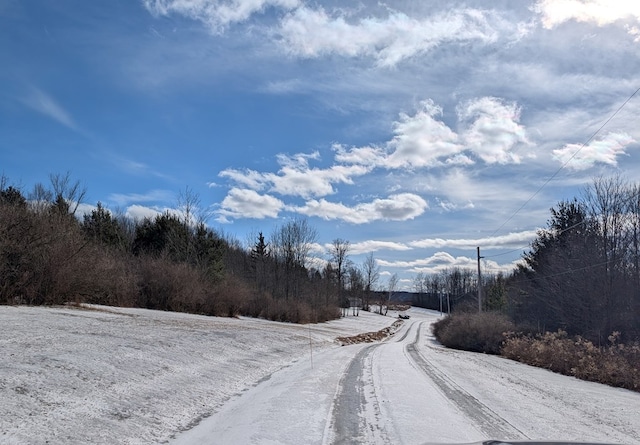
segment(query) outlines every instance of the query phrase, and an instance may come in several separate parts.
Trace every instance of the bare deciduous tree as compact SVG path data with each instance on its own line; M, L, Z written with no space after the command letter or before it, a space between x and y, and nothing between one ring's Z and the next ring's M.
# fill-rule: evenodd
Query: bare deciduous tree
M331 250L331 261L334 267L338 284L338 297L342 311L343 316L347 315L348 309L350 305L348 297L344 296L345 284L344 280L348 262L348 254L350 246L350 242L339 238L333 240Z
M363 310L370 311L371 296L374 289L379 278L380 268L375 259L371 251L367 256L362 266L365 287L364 292L365 297L363 306Z
M387 315L389 307L390 301L392 300L393 296L397 290L399 280L398 276L395 272L389 279L387 285L387 290L386 294L382 294L380 305L380 315Z

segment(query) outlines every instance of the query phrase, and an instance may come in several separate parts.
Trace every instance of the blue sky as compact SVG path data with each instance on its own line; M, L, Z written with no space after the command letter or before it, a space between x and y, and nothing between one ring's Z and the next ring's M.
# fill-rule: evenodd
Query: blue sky
M139 218L177 207L177 195L187 187L197 194L212 227L243 242L259 231L268 234L291 218L306 217L319 234L315 255L328 259L328 245L337 237L351 242L351 259L358 264L371 251L383 270L382 283L395 272L406 289L417 272L433 273L452 266L475 267L476 246L481 246L485 271L510 270L558 201L575 197L597 176L619 175L638 182L640 94L632 98L590 142L590 138L640 86L640 4L626 0L437 1L353 2L285 0L161 0L59 1L0 0L0 171L26 192L52 174L68 172L87 187L86 209L100 201L110 209Z

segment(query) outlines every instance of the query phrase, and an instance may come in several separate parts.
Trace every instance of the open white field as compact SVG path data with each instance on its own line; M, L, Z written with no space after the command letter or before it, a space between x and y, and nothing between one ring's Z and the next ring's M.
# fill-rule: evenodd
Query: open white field
M394 444L465 443L487 439L576 440L633 445L640 444L640 394L571 378L493 356L448 350L435 343L428 326L439 317L437 313L411 308L411 317L385 342L340 346L334 338L379 330L396 320L367 313L317 325L305 326L244 318L231 319L132 309L98 307L87 309L0 306L0 443L5 444L208 444Z

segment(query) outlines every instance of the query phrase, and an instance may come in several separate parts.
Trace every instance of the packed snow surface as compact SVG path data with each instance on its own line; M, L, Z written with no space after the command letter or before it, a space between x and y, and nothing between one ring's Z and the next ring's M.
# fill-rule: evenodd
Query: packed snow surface
M133 309L94 307L87 309L1 306L0 315L0 444L90 443L147 444L155 443L198 444L464 443L488 439L578 440L640 445L640 394L563 376L493 356L448 350L435 343L428 327L440 314L418 309L407 311L412 316L389 338L382 342L341 346L335 338L380 330L392 324L395 319L365 312L326 323L311 325L298 325L245 318L231 319Z

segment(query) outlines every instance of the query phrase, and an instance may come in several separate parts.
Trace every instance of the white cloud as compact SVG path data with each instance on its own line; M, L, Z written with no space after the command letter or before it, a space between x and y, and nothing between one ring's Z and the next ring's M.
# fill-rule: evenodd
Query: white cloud
M532 187L540 183L527 181L523 178L515 179L509 172L505 173L503 168L496 170L496 174L490 178L479 176L476 171L456 167L447 170L438 175L434 175L424 178L427 182L423 187L438 197L439 201L445 203L445 210L475 209L475 212L486 212L495 223L501 224L508 213L514 210L514 203L522 203L531 198ZM524 224L529 225L525 220L519 224ZM543 204L546 211L548 204ZM540 195L540 199L544 199L544 195Z
M361 242L353 243L350 246L350 253L353 253L355 255L383 250L400 251L405 251L413 249L405 244L389 241L369 240Z
M539 0L533 9L542 16L542 22L545 28L550 29L563 23L572 20L580 22L594 23L598 26L605 26L623 20L631 19L640 22L640 3L632 0Z
M375 58L379 66L393 66L404 60L442 45L451 43L466 44L473 42L487 43L496 41L500 31L491 23L494 19L489 12L473 9L461 9L437 14L427 19L416 19L399 12L390 12L387 18L368 17L350 21L350 17L340 10L332 16L322 8L315 9L300 7L286 16L282 21L279 32L283 39L283 46L289 54L310 58L333 54L350 57L369 56Z
M524 127L519 124L520 108L514 103L506 103L494 97L483 97L468 102L458 108L458 115L467 125L462 137L437 118L443 110L431 100L420 101L418 110L412 115L401 113L399 119L393 123L394 137L379 147L372 145L348 148L340 144L333 144L334 164L326 168L312 168L309 161L321 159L317 151L308 154L300 153L292 155L279 154L277 158L280 168L276 173L229 169L220 172L219 176L231 180L238 188L287 196L296 196L308 200L303 206L286 205L288 210L329 220L342 220L356 224L380 220L408 220L422 214L429 205L418 195L407 193L350 207L342 203L319 199L339 192L337 185L342 184L354 185L356 178L369 174L376 168L407 171L418 168L441 168L447 173L428 189L446 195L437 199L444 211L474 208L474 199L496 201L496 189L481 189L465 167L475 164L473 156L489 164L505 164L519 162L521 157L513 153L514 147L529 145ZM500 193L501 200L510 200L513 193ZM394 182L395 190L404 190L400 182Z
M227 178L242 186L255 190L262 190L265 186L265 178L263 174L254 170L246 169L242 171L235 169L225 169L218 174L219 177Z
M370 172L372 167L368 167L360 165L334 165L326 169L312 168L308 165L308 159L319 159L317 152L310 155L304 154L296 154L292 156L281 154L277 156L281 167L277 173L264 173L248 170L241 171L233 169L228 169L219 173L219 177L226 177L238 184L256 191L264 190L286 196L299 196L305 198L326 196L335 193L334 184L338 183L353 184L353 177L360 176Z
M507 249L525 247L536 237L536 230L527 230L529 231L516 232L505 235L473 239L450 239L432 238L414 241L408 243L409 246L417 248L439 248L474 249L479 246L484 249Z
M324 199L307 201L304 206L289 208L292 210L307 216L314 216L329 220L341 220L355 224L362 224L380 220L385 220L402 221L412 219L422 214L428 207L427 202L419 196L411 193L401 193L403 194L392 195L385 199L377 199L369 203L361 203L353 207L349 207L341 203L332 203Z
M630 35L634 37L634 42L640 42L640 28L636 26L626 26L625 28Z
M376 147L360 147L346 148L342 145L338 144L334 144L332 147L336 153L335 157L335 161L347 164L355 164L372 166L376 166L384 164L387 155L383 149Z
M48 94L34 87L33 87L28 95L22 99L23 103L34 110L46 116L71 129L78 131L78 127L75 121L69 113Z
M484 97L470 101L457 109L460 121L468 123L463 135L466 146L470 149L485 162L489 164L497 163L501 164L520 163L521 157L512 150L519 144L529 144L524 127L519 124L521 109L514 103L505 103L498 98L490 97Z
M458 142L458 135L454 132L441 121L437 121L434 117L442 114L442 109L429 99L420 103L420 108L412 117L401 112L399 121L394 122L394 137L389 143L392 152L385 161L385 165L392 168L415 167L425 167L435 165L440 158L448 158L458 154L464 149Z
M141 202L164 202L177 199L175 193L165 190L155 189L157 190L152 190L144 194L133 193L129 194L122 194L116 193L108 195L108 201L112 202L120 206L125 206L130 203Z
M413 115L401 113L398 120L393 123L394 137L386 143L386 150L372 146L348 148L335 143L336 160L340 162L382 167L394 169L469 166L475 164L472 154L488 164L505 164L520 163L524 157L533 157L532 153L519 154L515 152L518 148L531 146L524 127L519 123L521 110L516 103L506 103L500 99L492 97L481 97L462 104L457 109L457 115L463 129L459 135L443 122L437 119L444 111L430 99L420 102L418 109Z
M466 155L462 154L458 154L454 156L445 160L445 165L450 166L470 166L476 163L470 158Z
M249 218L262 219L268 217L274 218L278 216L279 211L284 207L284 203L280 200L274 197L267 195L262 195L253 190L247 189L232 188L223 200L221 204L221 209L215 212L218 216L218 221L223 222L228 222L230 218L234 219L239 218Z
M404 268L407 272L431 274L437 274L455 268L469 269L475 273L477 269L477 259L464 256L459 256L455 257L446 252L440 251L427 258L420 258L409 261L393 261L377 260L378 264L383 267L396 268ZM496 274L500 272L507 273L511 272L514 268L514 263L505 264L501 265L494 261L490 260L482 260L482 269L485 274L488 273Z
M356 165L349 166L335 165L327 169L316 169L294 168L287 166L281 168L278 174L265 174L265 178L270 181L272 185L270 191L284 195L295 196L300 196L305 198L325 196L336 193L332 184L338 183L353 184L352 177L364 175L369 172L372 168Z
M156 209L149 207L138 205L130 205L126 209L125 215L130 218L134 220L142 220L146 218L152 219L163 213Z
M619 155L626 155L625 148L636 141L631 136L625 133L610 133L601 139L591 141L588 145L584 146L580 144L568 144L560 149L553 150L554 158L573 170L586 170L598 163L617 166L617 160Z
M452 267L472 267L476 264L476 260L464 256L458 257L454 257L450 254L446 252L436 252L431 257L414 259L410 261L396 261L378 260L378 265L385 267L408 268L418 271L428 270L432 272L446 269Z
M246 21L254 14L263 12L268 8L272 7L290 10L300 5L299 0L175 0L142 0L147 10L156 16L165 16L173 14L179 14L204 23L214 32L221 33L228 25Z

